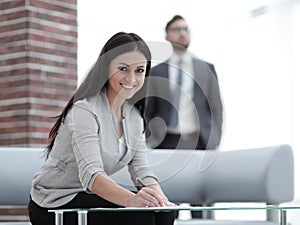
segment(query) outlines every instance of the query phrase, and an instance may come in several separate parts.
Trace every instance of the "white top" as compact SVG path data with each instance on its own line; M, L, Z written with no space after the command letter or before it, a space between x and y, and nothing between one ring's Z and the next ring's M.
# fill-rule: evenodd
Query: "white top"
M119 138L119 159L121 159L124 155L126 152L126 148L127 148L126 146L124 134L120 137L122 138Z
M182 78L181 93L179 109L179 117L178 126L176 130L170 131L173 133L179 133L186 134L196 132L199 128L196 109L193 102L194 92L194 77L193 60L192 56L188 51L181 57L182 63L183 76ZM180 61L180 57L174 53L169 61L169 72L170 86L171 92L179 91L176 82L178 74L178 62Z

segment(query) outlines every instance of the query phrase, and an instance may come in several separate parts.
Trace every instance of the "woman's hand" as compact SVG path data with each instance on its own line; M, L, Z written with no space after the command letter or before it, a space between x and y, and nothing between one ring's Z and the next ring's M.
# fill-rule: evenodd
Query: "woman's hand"
M139 191L133 198L130 205L132 207L155 207L170 206L174 206L177 205L173 203L168 201L168 200L165 196L161 196L157 191L149 187L144 187L139 190Z
M142 187L138 192L133 198L131 201L131 206L134 207L157 207L164 206L165 204L165 199L157 193L158 192L148 187Z
M174 203L170 203L163 193L158 185L151 185L144 187L136 194L129 190L122 187L115 182L105 174L97 175L97 176L94 182L92 189L95 193L101 197L118 205L126 207L149 207L170 206Z
M164 201L164 206L176 206L176 204L172 202L171 202L167 199L165 200Z

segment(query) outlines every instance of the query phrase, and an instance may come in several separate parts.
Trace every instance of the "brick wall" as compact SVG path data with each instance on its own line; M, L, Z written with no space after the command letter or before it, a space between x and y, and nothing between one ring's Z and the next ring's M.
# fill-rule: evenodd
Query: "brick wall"
M50 118L59 114L76 88L77 84L77 0L2 0L0 2L0 145L11 146L21 146L36 147L45 146L48 142L48 134L55 120Z

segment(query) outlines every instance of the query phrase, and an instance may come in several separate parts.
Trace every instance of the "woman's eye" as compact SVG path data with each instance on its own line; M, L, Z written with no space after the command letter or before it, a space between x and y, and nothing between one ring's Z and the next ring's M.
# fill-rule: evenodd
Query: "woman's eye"
M124 66L122 66L117 68L121 71L127 71L127 68Z
M136 70L138 73L142 73L146 70L140 68Z

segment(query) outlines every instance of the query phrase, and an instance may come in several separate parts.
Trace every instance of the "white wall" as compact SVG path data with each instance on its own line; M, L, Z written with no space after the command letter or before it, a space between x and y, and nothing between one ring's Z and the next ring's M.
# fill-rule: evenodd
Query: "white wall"
M212 38L215 44L213 52L206 48L206 52L216 65L222 90L225 107L225 131L221 149L226 150L288 143L293 147L295 159L295 199L293 203L300 204L300 178L299 174L300 154L298 150L300 145L299 133L300 121L300 100L299 79L300 66L299 62L300 54L300 6L299 1L271 1L265 4L266 13L256 17L244 17L233 22L213 33L216 38ZM244 218L253 219L253 214L258 218L262 219L266 216L260 212L241 212L237 213L217 212L217 218ZM289 221L294 225L300 224L300 211L292 211L288 213Z
M295 2L291 10L292 30L291 46L292 56L291 77L292 75L292 101L293 105L292 112L293 123L292 130L292 145L294 149L295 163L295 182L296 180L295 187L295 202L299 204L300 202L300 151L299 153L300 145L300 140L299 136L300 132L300 90L299 86L300 82L300 62L299 64L300 55L300 1ZM293 213L289 214L289 219L293 225L297 225L300 224L300 213Z

